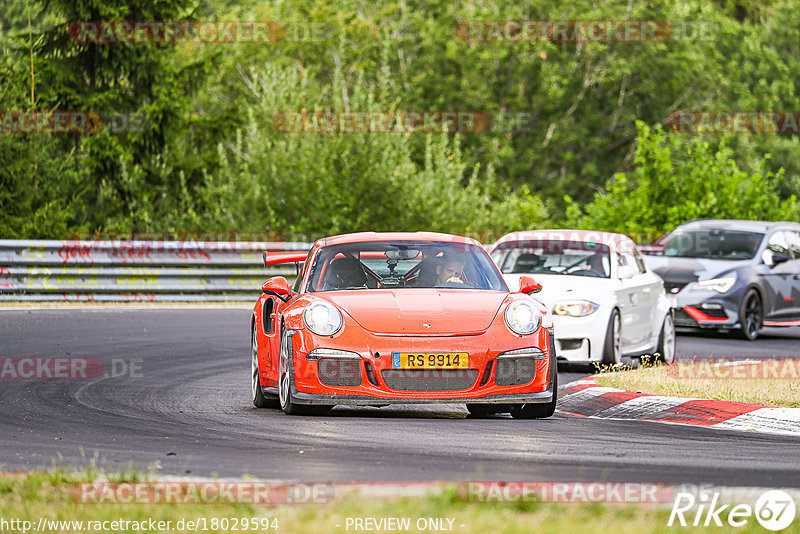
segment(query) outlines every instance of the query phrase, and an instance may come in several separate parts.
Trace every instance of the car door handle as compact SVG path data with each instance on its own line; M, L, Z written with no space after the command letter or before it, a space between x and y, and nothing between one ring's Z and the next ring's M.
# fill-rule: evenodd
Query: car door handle
M795 274L793 278L797 280L800 280L800 274Z
M650 292L652 288L651 287L647 287L643 289L643 293L647 294L650 293Z

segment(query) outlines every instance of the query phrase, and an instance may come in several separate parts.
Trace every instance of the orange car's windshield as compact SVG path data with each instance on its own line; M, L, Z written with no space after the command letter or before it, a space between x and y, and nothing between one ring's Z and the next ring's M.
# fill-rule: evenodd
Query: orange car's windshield
M424 241L379 241L336 245L322 248L314 259L308 285L308 291L354 290L416 288L474 289L509 291L502 277L483 248L470 244Z

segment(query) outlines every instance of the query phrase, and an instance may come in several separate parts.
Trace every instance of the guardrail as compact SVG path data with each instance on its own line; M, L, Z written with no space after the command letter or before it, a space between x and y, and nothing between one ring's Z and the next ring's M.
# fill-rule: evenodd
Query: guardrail
M256 242L129 241L110 241L0 240L0 301L30 302L35 301L181 302L202 301L253 301L260 291L261 286L268 277L282 275L291 280L296 275L293 265L264 268L262 252L309 250L312 243Z

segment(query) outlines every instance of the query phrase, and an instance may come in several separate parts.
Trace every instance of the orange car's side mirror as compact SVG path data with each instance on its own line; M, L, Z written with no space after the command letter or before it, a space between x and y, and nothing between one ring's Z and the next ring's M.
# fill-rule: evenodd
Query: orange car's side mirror
M541 292L542 288L541 284L536 281L533 277L527 276L522 276L520 279L520 292L527 294L536 293Z
M276 296L285 302L291 298L291 292L287 280L282 275L268 279L262 286L262 292L268 294Z

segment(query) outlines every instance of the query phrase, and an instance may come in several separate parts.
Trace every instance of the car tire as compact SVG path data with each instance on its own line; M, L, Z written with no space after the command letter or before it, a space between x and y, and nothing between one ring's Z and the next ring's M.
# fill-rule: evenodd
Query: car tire
M605 340L603 347L603 354L601 362L604 365L610 365L612 366L621 364L621 323L619 311L614 309L609 319Z
M304 405L295 403L292 394L292 386L294 382L294 364L293 364L291 340L287 333L286 328L281 332L279 378L279 404L284 413L288 415L322 415L331 410L333 406L323 405Z
M739 321L741 324L740 336L743 338L750 341L757 339L760 330L763 324L764 313L760 295L755 289L749 289L740 302L739 311Z
M658 360L667 364L674 364L676 357L675 347L676 345L676 336L674 322L671 311L665 318L662 326L657 347Z
M553 392L553 396L551 401L547 403L534 403L515 405L511 407L510 412L511 416L516 419L539 419L551 417L555 412L557 403L558 391L558 378L557 361L554 350L554 343L551 339L550 379L550 388Z
M251 341L251 390L253 403L256 408L275 408L279 407L278 399L272 395L268 397L264 394L260 384L260 377L258 357L257 326L254 324Z

